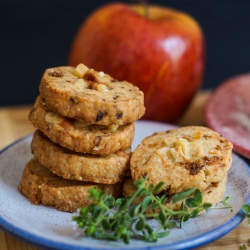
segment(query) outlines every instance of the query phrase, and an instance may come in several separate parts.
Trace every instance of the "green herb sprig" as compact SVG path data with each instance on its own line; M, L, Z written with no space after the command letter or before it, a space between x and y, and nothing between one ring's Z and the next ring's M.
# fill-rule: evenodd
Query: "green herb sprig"
M246 204L243 204L242 207L243 212L245 213L248 219L247 221L249 228L250 226L250 205Z
M128 244L131 238L135 238L153 242L160 238L168 236L171 228L182 227L183 223L200 214L202 211L210 209L232 208L228 203L228 197L223 201L221 206L214 207L209 203L202 203L202 194L200 190L193 188L173 195L169 202L166 195L156 195L164 184L161 182L155 186L152 185L146 186L146 179L141 179L134 182L136 190L131 196L115 199L112 195L108 195L104 192L96 188L89 189L90 199L94 199L94 203L89 206L85 206L80 209L77 214L73 215L73 219L77 224L79 228L83 229L85 235L98 239L121 240ZM154 229L151 225L151 219L155 219L158 223L158 228ZM176 211L173 208L177 202L181 203L180 210ZM135 199L138 200L138 197L141 198L141 203L135 203ZM164 204L168 201L170 205L168 208ZM150 208L150 214L148 212Z
M242 211L246 214L248 226L250 227L250 205L248 204L243 204L241 208L242 208ZM247 246L244 244L238 249L242 250L247 249ZM250 239L248 239L247 245L250 246Z

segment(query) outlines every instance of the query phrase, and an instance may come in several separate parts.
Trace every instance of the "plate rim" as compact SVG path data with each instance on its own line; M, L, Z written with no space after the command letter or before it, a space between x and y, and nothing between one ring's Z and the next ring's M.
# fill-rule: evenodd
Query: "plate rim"
M234 216L225 223L209 231L185 240L179 241L174 243L157 245L151 245L133 248L127 248L130 250L155 249L159 250L164 249L182 249L185 244L185 249L194 248L207 244L220 238L234 229L245 219L246 215L241 208ZM9 222L0 215L0 228L15 237L21 240L38 247L61 250L71 249L74 250L103 250L103 248L95 247L77 246L69 243L65 243L55 240L48 239L42 236L39 236L23 229L14 224ZM26 135L11 143L2 149L0 151L0 156L6 151L16 145L28 139L32 138L33 133L29 133L31 134ZM233 154L244 166L250 175L250 167L248 163L240 156L234 153ZM171 124L154 122L144 120L146 121L140 121L140 123L148 122L150 123L168 126L176 126ZM245 203L250 205L250 194ZM125 247L121 248L117 247L116 250L122 249L126 249Z
M218 239L222 237L231 231L241 223L246 217L241 208L229 221L207 232L186 240L180 241L177 243L166 244L151 246L144 247L128 248L130 250L141 250L145 249L149 250L158 249L156 250L165 249L181 249L185 246L185 249L191 249L199 247L209 243ZM71 244L59 242L59 241L47 239L43 237L30 233L12 224L0 217L0 227L5 231L17 238L35 246L44 248L48 249L61 250L103 250L103 248L95 247L76 246ZM224 229L221 234L217 234L220 229ZM127 248L121 248L117 247L116 250L123 250ZM250 198L248 197L247 203L249 204Z

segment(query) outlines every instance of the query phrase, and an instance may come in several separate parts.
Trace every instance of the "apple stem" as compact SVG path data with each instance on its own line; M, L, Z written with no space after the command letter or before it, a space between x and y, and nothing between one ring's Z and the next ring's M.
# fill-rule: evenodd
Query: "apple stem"
M149 18L149 12L147 0L140 0L142 5L144 9L144 16L147 18Z

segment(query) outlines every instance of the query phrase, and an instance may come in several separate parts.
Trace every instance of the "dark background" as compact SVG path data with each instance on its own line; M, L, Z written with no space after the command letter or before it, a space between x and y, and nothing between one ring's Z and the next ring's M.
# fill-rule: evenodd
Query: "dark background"
M0 106L24 104L29 104L33 103L38 93L38 88L41 76L46 68L55 66L66 65L71 43L78 28L87 15L99 6L112 1L106 1L94 0L90 1L78 0L22 0L0 0ZM226 79L232 76L245 73L249 70L250 60L250 0L175 0L159 1L150 1L150 3L165 5L177 8L190 14L199 22L204 32L206 41L206 70L202 89L214 88ZM126 2L137 2L135 1L123 1Z

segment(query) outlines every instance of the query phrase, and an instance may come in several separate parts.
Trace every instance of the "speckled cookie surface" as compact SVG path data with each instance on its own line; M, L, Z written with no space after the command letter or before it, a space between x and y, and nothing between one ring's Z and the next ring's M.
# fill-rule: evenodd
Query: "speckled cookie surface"
M85 153L104 155L108 155L116 152L120 150L124 150L130 147L134 137L134 123L118 126L107 126L87 124L82 122L64 117L52 112L48 109L40 96L38 96L33 108L29 114L29 118L35 127L41 131L52 141L66 148L76 152Z
M165 183L161 191L171 194L187 189L195 187L204 190L212 183L221 181L231 166L232 158L232 143L227 140L209 128L197 126L189 126L175 129L164 132L158 132L144 139L137 147L132 154L131 159L131 173L132 179L136 180L142 178L148 177L147 184L151 183L155 185L161 181Z
M49 109L64 116L89 123L103 125L116 124L121 125L130 123L135 121L142 117L145 112L143 91L141 91L135 86L125 81L118 81L106 74L89 69L84 75L83 77L77 77L74 73L75 67L64 66L64 67L51 68L46 70L42 77L39 89L40 93Z
M226 188L227 179L227 175L225 175L220 182L214 183L210 183L210 184L206 189L202 191L202 198L203 198L202 202L205 203L210 203L214 206L218 203L223 200L224 195ZM136 187L134 186L134 182L131 178L127 178L124 180L123 187L123 194L125 197L131 195L136 191ZM179 210L181 207L182 200L174 204L171 204L171 209L175 210ZM168 201L163 205L170 208L170 202L173 195L169 195L168 197L167 195ZM137 198L139 199L135 199L134 203L136 203L141 202L143 198ZM151 214L153 210L150 208L146 211Z
M67 179L107 184L113 184L119 182L121 182L129 169L129 163L131 154L130 150L123 151L119 151L113 154L106 156L99 156L88 154L74 153L74 152L59 146L53 143L45 136L41 132L37 130L35 131L31 145L32 151L33 153L40 163L46 167L55 174L64 178Z
M99 184L67 180L61 178L52 173L46 168L39 163L36 158L32 158L26 165L21 178L18 188L32 203L37 204L43 203L41 204L48 206L52 206L59 210L70 212L74 211L78 208L91 203L88 197L89 195L88 190L91 188L96 187L109 193L118 198L121 194L121 185L120 183L112 185Z

